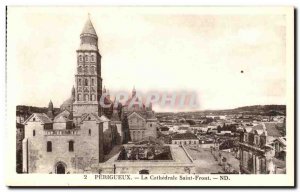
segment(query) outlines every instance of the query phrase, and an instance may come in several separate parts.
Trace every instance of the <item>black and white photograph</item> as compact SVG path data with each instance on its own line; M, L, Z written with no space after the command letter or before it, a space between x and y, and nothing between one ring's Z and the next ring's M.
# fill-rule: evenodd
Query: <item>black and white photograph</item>
M218 7L100 6L39 6L7 6L7 21L7 105L9 136L9 176L8 183L13 186L161 186L248 186L294 186L294 180L294 51L294 8L290 6L274 7Z

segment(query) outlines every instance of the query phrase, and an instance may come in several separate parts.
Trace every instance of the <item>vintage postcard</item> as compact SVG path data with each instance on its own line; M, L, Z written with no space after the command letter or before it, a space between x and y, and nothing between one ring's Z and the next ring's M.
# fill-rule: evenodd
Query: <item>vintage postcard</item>
M129 6L51 7L7 6L7 124L6 185L11 186L153 186L184 186L189 187L214 186L244 186L293 187L295 175L294 78L294 7L139 7Z

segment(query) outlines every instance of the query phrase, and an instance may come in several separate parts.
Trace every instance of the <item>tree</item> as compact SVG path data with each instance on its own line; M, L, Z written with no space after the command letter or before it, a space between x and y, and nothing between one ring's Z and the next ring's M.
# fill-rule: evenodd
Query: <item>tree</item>
M128 141L131 141L130 133L129 128L128 119L126 114L125 114L123 119L122 122L122 129L125 134L125 137L123 141L124 144L128 143Z
M186 120L187 123L191 125L195 125L197 123L193 120Z
M221 133L221 129L222 129L220 125L218 125L217 128L217 132L220 133Z

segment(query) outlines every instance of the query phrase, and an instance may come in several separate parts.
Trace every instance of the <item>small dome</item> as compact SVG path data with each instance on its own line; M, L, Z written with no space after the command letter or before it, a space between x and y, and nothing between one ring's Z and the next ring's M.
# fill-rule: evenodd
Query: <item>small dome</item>
M71 110L72 108L72 107L74 100L71 96L69 99L65 100L61 106L60 105L60 109L61 111L66 110Z

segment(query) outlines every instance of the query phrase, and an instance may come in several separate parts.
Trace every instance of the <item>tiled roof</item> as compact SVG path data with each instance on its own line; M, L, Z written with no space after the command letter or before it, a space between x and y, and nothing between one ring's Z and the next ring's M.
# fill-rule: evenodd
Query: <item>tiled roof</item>
M178 140L193 139L198 139L197 136L191 133L185 133L181 134L177 134L174 136L173 136L172 140Z
M71 113L67 110L66 109L60 113L55 117L53 121L56 123L60 122L60 123L64 122L63 123L70 121L72 121L71 118Z
M153 111L132 111L134 112L129 112L128 115L129 116L134 113L135 113L142 117L143 119L148 120L157 120L157 118L155 116Z
M104 115L102 115L99 119L100 121L104 122L111 121Z
M57 118L62 116L66 118L69 118L71 113L67 110L66 109L64 110L55 117L54 120Z
M80 123L83 123L81 122L85 121L85 119L89 116L93 117L96 121L96 122L100 123L98 122L103 122L102 116L104 115L102 115L100 118L97 114L93 113L88 113L90 114L86 113L84 114L82 114Z
M62 116L58 116L60 117L56 117L54 120L54 123L65 123L71 120L68 120L66 117Z
M117 112L113 112L113 114L111 118L111 121L120 121L120 120L119 116Z
M137 111L133 111L128 113L128 117L135 113L140 116L144 119L146 119L146 117L144 113Z
M97 122L101 122L101 118L96 114L95 113L91 113L91 114L95 119Z
M87 20L83 29L81 35L86 34L94 35L97 36L96 32L90 19L89 17L88 20Z
M268 137L269 136L277 137L281 137L283 136L280 132L277 127L277 123L265 123L265 125Z
M285 146L286 146L286 141L283 137L279 137L274 140L273 139L273 143L276 139L277 140L282 144Z
M43 121L41 122L45 124L52 123L51 119L45 114L43 113L34 113L39 120L40 118L40 121Z
M153 119L154 120L158 119L156 118L154 112L152 111L148 111L147 110L146 115L147 120Z
M263 125L261 124L257 125L256 125L252 127L252 130L263 130Z
M141 109L139 108L144 109L145 109L145 105L141 99L141 106L138 104L136 103L140 101L140 98L138 97L132 97L128 99L124 105L124 106L128 106L128 107L136 109ZM133 100L134 99L136 100Z
M252 127L251 132L254 133L256 132L259 136L260 135L264 133L264 128L262 124L258 124L260 125L256 125Z

